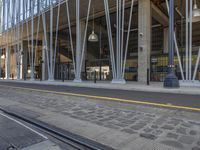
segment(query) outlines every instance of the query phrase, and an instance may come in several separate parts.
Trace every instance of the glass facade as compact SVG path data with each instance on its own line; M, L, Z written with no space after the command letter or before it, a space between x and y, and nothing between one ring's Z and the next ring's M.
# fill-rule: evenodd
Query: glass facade
M13 27L18 23L24 22L25 21L31 17L36 15L40 13L39 12L49 8L51 5L55 5L64 0L2 0L0 1L1 5L1 25L2 31L5 31Z
M77 8L75 0L66 1L64 0L0 0L0 21L1 31L4 35L6 40L0 40L5 43L1 45L2 55L11 55L1 62L3 74L12 77L17 78L17 74L21 73L21 78L25 77L30 78L32 72L35 79L48 79L50 74L54 76L53 78L57 80L65 79L69 80L73 80L77 75L76 71L78 67L81 79L86 80L94 80L95 71L97 80L112 80L115 75L122 77L128 81L138 81L139 63L140 60L138 56L146 52L145 45L141 44L145 35L149 44L149 50L150 56L143 58L146 69L150 69L150 81L163 81L167 74L168 68L168 48L167 44L168 36L165 31L168 29L168 24L162 22L162 16L152 16L156 14L146 14L149 18L151 26L146 26L141 30L139 26L139 21L141 18L138 3L132 7L131 0L128 0L126 7L121 6L121 13L124 12L124 19L119 17L120 13L116 5L116 1L108 0L108 4L110 12L106 15L106 2L102 0L94 0L99 2L99 6L92 1L89 10L89 0L77 0L80 4L80 18L77 19ZM185 34L185 25L180 23L180 16L176 16L176 27L177 47L179 49L184 76L186 68L185 47L185 37L180 34ZM193 23L193 37L192 70L194 72L198 56L199 38L200 33L196 33L195 30L199 29L200 23ZM179 58L175 50L175 59L174 57L176 75L181 80L181 72ZM94 31L98 37L98 42L92 42L88 41L88 37ZM164 6L161 14L166 18L167 11ZM80 33L77 33L77 24L80 23ZM143 32L147 27L150 31L148 34ZM198 67L196 79L199 79L199 65ZM79 60L83 56L82 66ZM74 66L79 62L81 67ZM92 7L94 10L94 17L92 13ZM85 54L79 53L83 51L85 49ZM78 43L76 38L80 38ZM84 43L86 48L82 48ZM81 47L79 52L77 47ZM128 40L125 38L129 35ZM7 61L10 65L6 65Z

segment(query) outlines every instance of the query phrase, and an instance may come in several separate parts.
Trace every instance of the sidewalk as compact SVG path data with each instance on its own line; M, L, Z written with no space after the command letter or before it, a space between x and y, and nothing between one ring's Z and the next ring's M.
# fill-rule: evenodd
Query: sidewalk
M71 86L97 88L112 89L129 90L138 91L151 92L168 93L183 94L200 95L200 86L198 87L181 87L178 89L167 89L163 87L163 83L161 82L151 82L149 86L148 85L144 85L138 82L128 82L125 84L111 84L110 81L97 81L97 83L95 83L91 81L84 81L81 83L76 83L72 81L66 81L64 82L56 80L54 81L42 81L34 80L36 81L25 80L27 81L21 80L0 80L3 82L12 82L29 83L37 84L52 85L58 85Z
M200 150L200 117L199 112L190 112L184 111L150 107L138 105L133 105L121 103L96 100L85 98L67 96L38 92L23 90L17 90L7 87L3 88L0 88L0 106L8 110L16 113L20 113L30 118L39 120L57 127L74 133L106 145L118 150Z

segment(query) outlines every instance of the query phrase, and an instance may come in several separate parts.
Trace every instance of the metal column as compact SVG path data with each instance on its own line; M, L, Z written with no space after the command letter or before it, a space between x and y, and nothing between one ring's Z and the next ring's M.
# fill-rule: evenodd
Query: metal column
M82 82L81 75L80 65L81 53L81 43L80 28L80 0L76 0L76 72L74 82Z
M169 9L169 54L168 59L169 63L168 70L168 74L164 81L164 87L169 88L176 88L180 87L179 84L179 82L174 72L174 0L170 0Z

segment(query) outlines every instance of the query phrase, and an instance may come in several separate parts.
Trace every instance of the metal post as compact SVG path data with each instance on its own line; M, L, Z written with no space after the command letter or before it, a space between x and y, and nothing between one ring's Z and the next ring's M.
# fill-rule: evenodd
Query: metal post
M147 85L150 85L150 69L148 67L147 72Z
M26 81L26 72L24 72L24 81Z
M97 80L96 77L96 69L94 72L94 82L95 84Z
M170 5L169 9L170 7L169 16L169 54L168 58L169 60L168 64L169 62L168 70L168 74L165 79L164 82L164 87L169 88L178 88L180 87L179 82L174 72L174 0L170 0L170 4L169 7Z
M70 63L68 63L67 66L68 71L67 74L68 72L67 77L68 75L67 79L70 80Z
M65 72L63 70L62 72L62 82L64 82L65 76Z

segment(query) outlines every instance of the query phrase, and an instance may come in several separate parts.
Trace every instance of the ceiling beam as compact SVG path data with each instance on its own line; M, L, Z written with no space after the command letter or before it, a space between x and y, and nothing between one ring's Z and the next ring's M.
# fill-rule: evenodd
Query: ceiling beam
M164 13L153 3L151 3L152 15L153 18L164 26L168 26L169 22L169 18L167 17L165 13Z

